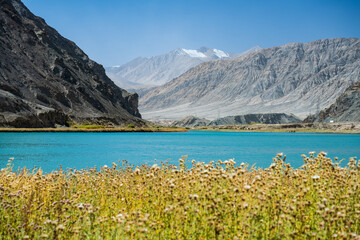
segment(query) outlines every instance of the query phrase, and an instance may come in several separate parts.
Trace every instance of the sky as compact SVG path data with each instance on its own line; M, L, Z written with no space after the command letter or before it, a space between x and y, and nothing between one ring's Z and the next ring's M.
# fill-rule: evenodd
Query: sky
M307 42L325 38L344 37L353 37L360 38L360 0L223 0L74 0L23 0L24 4L35 14L43 18L63 36L73 41L92 59L105 66L121 65L137 57L149 57L163 54L177 48L196 49L203 46L214 48L229 52L239 53L256 46L264 48L283 45L292 42Z

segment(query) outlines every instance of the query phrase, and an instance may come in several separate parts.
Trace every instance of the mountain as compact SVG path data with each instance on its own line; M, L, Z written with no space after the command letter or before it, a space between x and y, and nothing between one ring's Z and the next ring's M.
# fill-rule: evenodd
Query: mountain
M319 112L318 114L310 116L303 121L306 122L332 122L330 121L337 122L360 122L360 82L358 82L348 88L342 95L337 98L334 104L327 108Z
M230 59L238 57L257 51L262 48L256 46L243 53L239 54L228 53L220 50L203 47L196 50L178 48L166 54L149 58L137 58L121 66L107 67L106 70L107 75L119 86L128 89L136 89L147 88L161 85L181 75L191 68L196 66L201 63L213 60L224 59Z
M129 93L115 85L106 75L103 67L90 59L75 43L63 37L54 29L48 26L43 19L32 14L23 4L20 0L0 0L0 126L31 127L50 127L56 124L64 124L70 120L80 122L94 123L135 124L144 124L138 109L138 95Z
M360 40L356 38L333 38L304 43L291 43L278 47L263 49L239 58L230 60L214 61L203 63L189 70L185 73L162 86L153 89L140 98L139 108L145 119L179 119L185 116L192 115L203 118L214 119L219 117L252 113L271 113L282 112L288 114L292 113L301 118L329 106L351 85L360 80Z
M248 114L244 115L230 116L222 118L220 118L210 122L208 125L210 126L225 125L229 125L250 124L254 123L271 124L276 124L297 123L301 123L300 119L292 115L288 115L283 113L270 113L268 114Z

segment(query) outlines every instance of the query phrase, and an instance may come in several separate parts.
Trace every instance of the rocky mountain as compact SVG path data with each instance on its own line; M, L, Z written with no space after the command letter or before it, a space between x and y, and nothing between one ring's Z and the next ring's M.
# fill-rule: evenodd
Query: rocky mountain
M192 115L213 120L218 116L227 116L251 113L271 113L282 112L287 114L292 113L301 118L329 106L353 83L360 81L360 40L356 38L333 38L304 43L291 43L283 46L263 49L239 58L230 60L214 61L203 63L189 70L180 76L162 86L153 89L144 95L140 100L140 109L145 119L179 119L185 116Z
M229 125L250 124L254 123L271 124L276 124L297 123L301 123L301 120L295 116L282 113L270 113L268 114L248 114L244 115L230 116L222 118L217 119L208 123L209 126L224 125Z
M319 112L318 114L310 116L303 121L306 122L360 122L360 82L358 82L348 88L342 95L337 98L334 104L327 108Z
M138 94L131 94L115 85L106 75L103 67L90 59L75 43L63 37L54 29L48 26L43 19L32 14L23 4L20 0L0 0L0 126L31 127L49 127L58 124L64 125L68 120L91 123L138 124L144 124L138 109Z
M166 54L149 58L145 58L139 57L121 66L107 67L106 70L107 75L119 86L130 90L147 88L161 85L181 75L191 68L201 63L213 60L224 59L231 59L255 52L261 49L260 47L256 46L241 54L228 53L217 49L213 49L205 47L202 47L196 50L178 48Z

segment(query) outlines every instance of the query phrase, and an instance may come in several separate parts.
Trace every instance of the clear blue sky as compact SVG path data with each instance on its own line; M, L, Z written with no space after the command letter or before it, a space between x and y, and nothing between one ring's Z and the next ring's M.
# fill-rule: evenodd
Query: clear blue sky
M26 6L35 14L45 19L48 24L56 29L64 36L73 41L88 54L90 58L105 66L109 66L122 64L139 56L143 57L160 55L176 48L185 48L194 49L204 46L215 48L230 52L242 52L254 46L269 47L277 46L292 42L306 42L324 38L345 37L360 37L360 1L339 0L247 0L105 0L23 0Z

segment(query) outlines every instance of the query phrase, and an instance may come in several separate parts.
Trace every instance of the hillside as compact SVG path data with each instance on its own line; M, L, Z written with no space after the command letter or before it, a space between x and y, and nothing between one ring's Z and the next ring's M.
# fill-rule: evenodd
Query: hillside
M360 122L360 82L358 82L348 88L342 95L337 98L334 104L327 108L319 112L318 114L310 116L303 121L306 122Z
M177 78L162 86L153 89L140 98L140 109L145 119L179 119L185 116L194 115L212 120L218 117L255 113L272 113L281 112L289 114L293 113L300 118L304 118L311 113L329 106L351 85L360 80L360 40L356 38L335 38L319 40L307 43L290 43L283 46L263 49L251 54L231 60L214 61L203 63L191 69Z
M115 85L106 75L103 67L90 59L75 43L63 37L54 29L48 26L42 18L35 16L24 6L20 0L0 0L0 126L31 127L51 127L57 124L64 125L69 120L79 122L113 124L121 125L131 123L139 125L143 124L138 108L138 94L131 94Z

